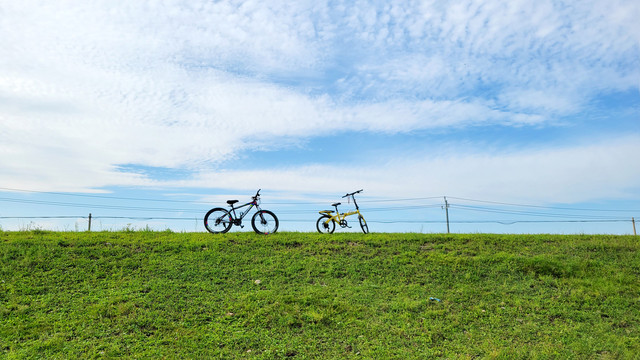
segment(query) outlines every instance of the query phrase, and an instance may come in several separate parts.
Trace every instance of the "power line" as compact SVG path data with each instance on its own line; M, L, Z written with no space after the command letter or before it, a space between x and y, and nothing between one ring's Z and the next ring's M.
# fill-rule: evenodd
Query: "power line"
M602 209L580 208L560 207L520 204L500 202L483 200L453 197L448 197L451 199L461 200L465 201L486 203L491 204L510 206L525 207L537 208L548 209L567 210L578 211L591 211L614 212L640 212L640 210L634 209L629 209L625 210L621 209Z
M475 223L497 223L505 225L519 223L561 223L582 222L586 223L593 222L630 222L633 220L620 218L614 219L609 218L607 219L583 219L561 220L472 220L454 220L449 222L454 223L462 224ZM203 218L185 217L151 217L129 216L92 216L92 219L119 219L142 220L184 220L188 221L203 220ZM0 216L0 219L87 219L89 216ZM367 223L434 223L443 224L447 221L441 220L367 220ZM309 219L278 219L282 222L309 222Z
M505 225L509 225L519 223L597 223L620 222L630 222L633 220L627 219L593 219L589 220L517 220L513 221L509 220L460 220L450 221L450 223L457 224L484 224L493 223ZM443 220L378 220L367 220L367 223L384 223L388 224L401 223L427 223L444 224L447 222Z
M402 206L395 207L377 208L367 208L365 212L395 211L410 210L424 209L433 208L438 208L442 205L438 204L424 204L426 205ZM277 213L288 214L311 213L317 213L321 210L315 209L311 209L289 210L281 210ZM331 211L335 211L332 208Z
M118 200L137 201L162 202L173 203L182 203L203 204L212 205L212 201L182 200L160 199L147 198L125 197L90 194L83 194L59 192L43 191L22 189L1 187L0 190L19 192L44 194L64 196L82 197L93 198ZM359 202L368 203L393 202L410 201L429 200L441 198L440 196L434 196L430 197L404 198L392 199L366 200L359 200ZM286 202L268 201L263 203L267 205L307 205L324 204L327 202L318 200L319 201L295 202Z
M439 199L443 197L441 196L431 196L433 197L428 197L408 198L392 199L372 200L357 200L360 202L366 203L387 202L411 201L426 200L428 200Z
M447 212L449 208L461 211L469 211L508 215L515 217L514 219L486 220L447 220L446 224L492 224L511 225L521 223L602 223L625 222L632 221L614 216L601 216L594 214L580 214L575 211L601 212L606 213L640 211L640 210L587 209L519 204L463 198L453 197L418 197L413 198L380 199L374 200L359 200L360 203L399 203L404 202L408 204L388 204L398 206L382 206L363 209L363 214L381 212L396 213L395 217L400 217L397 212L403 211L412 212L411 219L393 219L367 220L367 222L385 224L444 224L444 220L420 220L414 218L425 217L416 214L420 211L442 207L442 203L429 203L417 204L413 201L421 201L437 199L443 199ZM29 199L20 199L9 197L0 197L0 201L27 204L108 210L127 212L139 211L148 212L180 213L186 216L93 216L93 219L114 219L173 221L201 221L206 209L188 208L153 207L129 205L108 204L102 201L95 204L79 202ZM110 200L125 201L144 201L187 204L205 204L212 206L211 202L180 200L134 198L87 194L78 194L15 189L0 187L0 190L45 194L60 196L69 196ZM326 202L313 201L315 202L263 202L263 205L299 205L298 209L276 210L276 213L285 215L318 213L320 207L313 209L303 205L311 205L326 204ZM0 219L87 219L87 216L75 216L62 215L58 216L1 216ZM280 222L311 222L316 221L309 219L285 219ZM464 202L474 202L495 205L479 206L464 204ZM539 210L562 210L567 213L536 211ZM551 218L549 219L518 219L522 217ZM451 198L463 204L450 203ZM197 217L186 217L188 214L197 214ZM519 209L513 207L526 208Z
M10 188L0 187L0 190L19 192L34 193L56 195L64 196L83 197L95 198L108 199L119 200L140 201L161 202L184 203L190 203L211 204L211 202L188 200L180 200L160 199L144 198L122 197L104 195L84 194L44 191L30 190Z
M8 198L0 197L0 201L5 201L9 202L30 204L47 205L69 207L80 207L96 209L124 210L147 211L155 211L178 212L200 212L203 210L190 209L168 208L161 208L143 207L135 206L113 205L97 204L75 203L51 201L38 200L20 199Z
M0 190L18 192L45 194L64 196L81 197L105 199L117 200L138 201L176 203L199 204L214 205L211 201L181 200L128 197L111 196L107 195L69 193L20 189L14 188L0 187ZM511 203L447 196L450 199L499 205L548 209L552 209L576 211L591 211L614 212L640 212L640 210L634 209L620 210L622 209L602 209L582 208L558 207ZM369 200L358 200L358 202L365 203L376 203L393 202L414 201L440 199L444 197L440 196L431 196L429 197L401 198L396 198ZM327 202L321 201L295 202L275 202L267 201L262 204L269 205L309 205L324 204ZM78 206L94 206L96 205L78 204ZM15 202L20 201L15 198ZM175 209L181 211L185 209Z
M89 217L87 216L0 216L0 219L75 219L82 218L86 219Z
M576 214L567 214L547 213L527 211L511 210L493 209L484 207L480 207L464 205L450 205L450 207L463 210L483 212L496 213L515 215L540 216L538 217L555 217L578 218L602 218L597 216L592 215Z

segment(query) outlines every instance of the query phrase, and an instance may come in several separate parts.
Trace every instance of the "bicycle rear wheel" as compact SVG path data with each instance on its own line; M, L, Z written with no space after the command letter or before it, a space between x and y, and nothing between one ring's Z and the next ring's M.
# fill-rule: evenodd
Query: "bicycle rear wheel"
M334 232L335 228L335 222L333 221L325 222L329 219L331 219L331 217L327 215L323 215L317 220L316 227L318 232L321 233L325 233L330 234Z
M204 224L206 229L211 233L215 234L228 232L232 225L231 217L229 213L226 209L222 208L214 208L207 212L204 219Z
M256 233L261 234L271 234L276 233L279 225L279 222L275 214L270 211L266 210L261 210L256 212L252 218L251 222L253 228Z
M368 226L363 216L361 215L359 215L359 222L361 227L364 234L368 234L369 232Z

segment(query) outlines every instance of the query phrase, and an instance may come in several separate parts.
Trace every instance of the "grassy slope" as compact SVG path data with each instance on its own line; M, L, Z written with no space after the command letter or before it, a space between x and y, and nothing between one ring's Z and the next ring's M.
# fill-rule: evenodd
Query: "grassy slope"
M629 236L334 234L283 233L265 237L244 232L222 235L143 232L64 233L36 232L0 232L0 358L44 357L49 358L139 357L144 358L375 358L422 359L427 356L509 358L518 357L599 358L631 358L640 352L640 239Z

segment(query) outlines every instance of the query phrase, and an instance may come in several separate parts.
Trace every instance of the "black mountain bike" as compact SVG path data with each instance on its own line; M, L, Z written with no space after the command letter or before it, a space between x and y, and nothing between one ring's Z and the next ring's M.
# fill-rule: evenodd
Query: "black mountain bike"
M210 232L215 234L228 232L232 225L243 227L242 220L255 205L257 211L253 216L251 220L252 227L255 232L259 234L271 234L276 233L279 223L278 219L274 213L270 211L260 209L259 205L260 201L260 190L257 191L256 195L252 197L252 201L238 207L233 207L239 200L228 200L227 203L231 207L230 211L224 208L214 208L207 212L204 219L205 228ZM237 216L236 210L249 206Z

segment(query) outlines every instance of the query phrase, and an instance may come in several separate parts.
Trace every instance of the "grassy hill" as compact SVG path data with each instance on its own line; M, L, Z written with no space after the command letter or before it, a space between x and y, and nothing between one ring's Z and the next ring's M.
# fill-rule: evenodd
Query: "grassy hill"
M423 359L428 357L471 358L634 358L640 351L640 238L634 236L378 234L337 234L283 233L264 237L251 233L234 233L216 236L202 233L140 232L113 232L83 233L34 231L30 232L0 232L0 358L212 358L301 359L328 358Z

